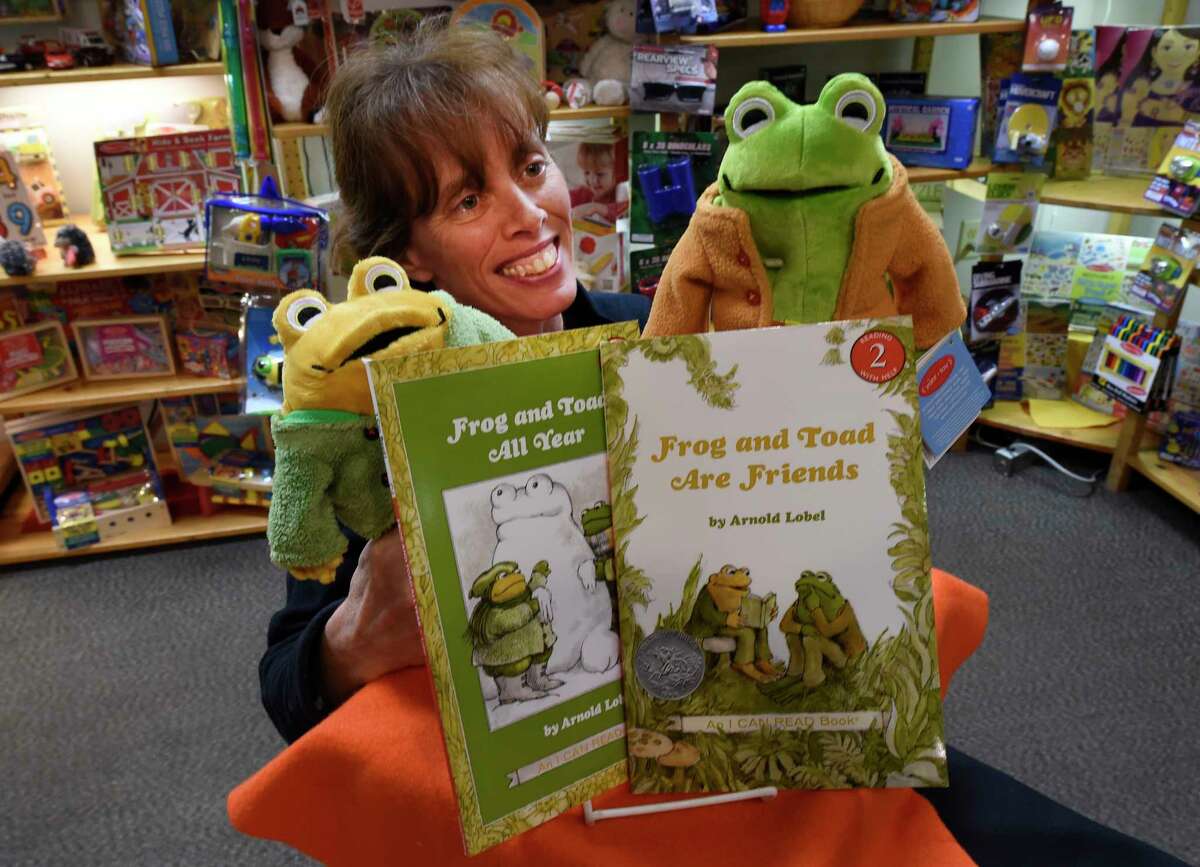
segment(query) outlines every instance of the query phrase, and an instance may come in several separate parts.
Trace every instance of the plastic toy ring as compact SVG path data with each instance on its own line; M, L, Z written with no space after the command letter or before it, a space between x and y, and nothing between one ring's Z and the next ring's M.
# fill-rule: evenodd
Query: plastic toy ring
M1168 169L1169 175L1174 179L1180 181L1188 181L1195 177L1200 169L1200 163L1195 158L1184 155L1178 155L1171 159Z
M1150 271L1151 275L1158 279L1166 281L1172 281L1178 278L1182 274L1183 270L1182 264L1172 257L1155 257L1150 264Z

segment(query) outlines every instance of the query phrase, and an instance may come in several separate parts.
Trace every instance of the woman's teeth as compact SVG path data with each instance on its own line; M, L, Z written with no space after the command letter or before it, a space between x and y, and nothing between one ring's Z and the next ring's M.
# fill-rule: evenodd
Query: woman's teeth
M558 260L558 253L557 244L551 242L532 255L521 259L501 269L503 275L509 277L524 277L539 276L554 267Z

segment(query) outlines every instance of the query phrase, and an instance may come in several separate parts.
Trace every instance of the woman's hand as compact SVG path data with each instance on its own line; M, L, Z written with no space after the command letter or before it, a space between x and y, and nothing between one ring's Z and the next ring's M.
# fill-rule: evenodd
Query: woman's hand
M366 683L398 669L423 664L424 659L411 584L405 565L402 540L398 528L364 546L351 579L348 596L326 622L321 649L323 695L336 704L340 704Z

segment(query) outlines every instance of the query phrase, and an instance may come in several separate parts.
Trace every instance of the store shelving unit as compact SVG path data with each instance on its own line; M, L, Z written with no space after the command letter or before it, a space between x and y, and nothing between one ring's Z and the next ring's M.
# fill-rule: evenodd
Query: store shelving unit
M1200 513L1200 471L1187 469L1160 459L1154 449L1143 449L1133 455L1128 466L1171 495L1194 511Z
M199 377L184 373L169 376L111 380L79 381L14 397L0 402L0 416L7 415L61 411L71 411L108 405L125 404L164 398L220 393L238 390L244 385L244 380Z
M753 28L754 23L718 33L680 37L679 42L716 45L719 49L761 47L784 45L832 43L995 33L1022 32L1026 24L1023 20L982 16L978 21L966 23L900 23L877 18L856 19L836 28L789 29L781 32L769 33Z
M146 255L118 256L113 253L106 233L99 230L89 218L79 217L71 220L88 234L95 252L95 263L79 268L66 268L53 245L54 226L47 226L47 257L38 263L35 274L25 277L0 277L0 288L19 285L54 283L81 280L179 272L197 272L204 268L204 253L170 253Z
M45 68L21 71L0 73L0 87L9 87L54 84L74 82L93 82L170 77L223 75L223 65L219 62L203 62L161 67L151 67L125 63L117 63L107 66L83 67L67 70L51 70Z

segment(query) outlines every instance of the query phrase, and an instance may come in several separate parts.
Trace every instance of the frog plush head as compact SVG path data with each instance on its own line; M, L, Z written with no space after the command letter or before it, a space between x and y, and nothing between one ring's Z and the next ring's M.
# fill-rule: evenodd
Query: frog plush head
M360 261L351 274L346 301L335 305L313 290L300 290L283 297L272 318L284 351L283 384L284 412L300 409L341 410L369 416L373 411L366 371L360 360L367 358L378 359L443 348L453 310L445 300L412 288L404 271L394 262L381 256Z
M777 200L820 199L823 206L835 204L832 200L847 199L857 205L886 191L891 183L892 165L879 135L885 112L884 98L869 79L853 72L836 76L826 84L815 104L802 106L791 101L769 82L751 81L734 94L726 112L729 145L721 163L718 186L724 204L748 210Z

